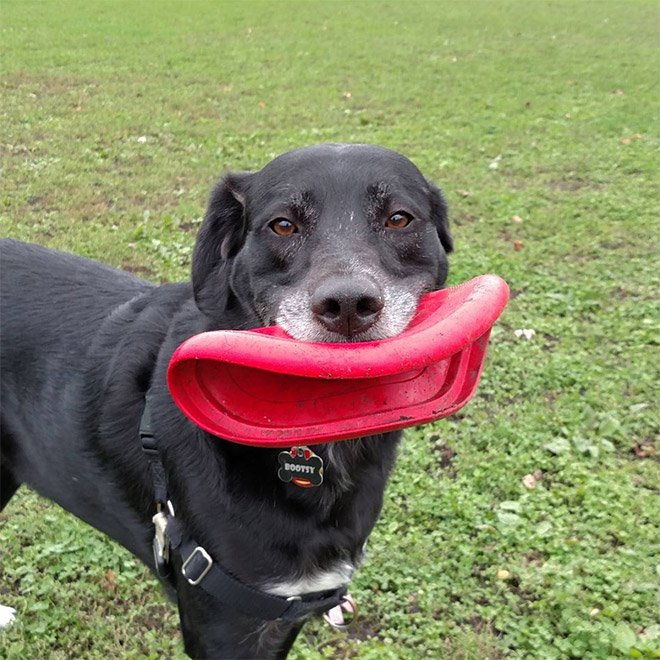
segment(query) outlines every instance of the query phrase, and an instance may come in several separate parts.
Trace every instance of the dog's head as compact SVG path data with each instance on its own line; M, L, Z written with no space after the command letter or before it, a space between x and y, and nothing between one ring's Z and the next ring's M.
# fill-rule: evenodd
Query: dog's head
M452 240L448 228L446 203L440 190L424 178L414 164L396 152L370 145L323 145L298 149L276 158L257 173L228 174L215 188L193 253L192 281L197 306L212 319L222 317L228 307L239 306L250 313L257 325L278 324L296 339L307 341L363 341L395 336L407 326L423 293L443 286L448 270L446 254L452 250Z

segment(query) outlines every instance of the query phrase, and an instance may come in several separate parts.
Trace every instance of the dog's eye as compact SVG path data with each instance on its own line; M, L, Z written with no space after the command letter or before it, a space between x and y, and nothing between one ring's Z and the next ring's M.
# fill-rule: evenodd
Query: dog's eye
M402 211L398 211L394 213L386 220L385 225L386 227L394 229L402 229L406 227L411 223L413 219L411 215L406 212Z
M269 227L278 235L284 237L289 237L298 232L298 227L292 222L285 218L277 218L269 223Z

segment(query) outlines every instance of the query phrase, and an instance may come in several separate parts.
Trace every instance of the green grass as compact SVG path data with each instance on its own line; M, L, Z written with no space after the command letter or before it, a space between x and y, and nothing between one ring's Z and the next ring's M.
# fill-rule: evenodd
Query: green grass
M490 270L508 279L514 296L494 334L481 390L467 408L448 420L408 433L365 564L352 584L363 617L349 633L334 633L320 622L308 626L296 645L293 658L473 658L660 657L660 527L657 394L657 269L658 202L657 3L650 1L351 2L235 3L34 2L5 0L0 9L2 146L1 233L83 254L161 281L187 277L191 245L212 181L222 170L258 168L278 153L300 145L326 141L376 142L403 152L446 189L457 247L451 261L450 284ZM62 511L23 489L0 517L0 602L19 609L19 624L0 635L0 654L9 657L182 657L175 614L146 572L122 549ZM521 327L537 331L531 341L514 336ZM525 475L540 477L532 490L522 483Z

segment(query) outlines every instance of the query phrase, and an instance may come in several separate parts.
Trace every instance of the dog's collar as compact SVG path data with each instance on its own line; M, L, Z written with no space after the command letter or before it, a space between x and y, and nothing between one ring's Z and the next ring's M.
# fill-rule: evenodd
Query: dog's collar
M150 397L147 393L139 430L139 434L143 451L149 462L154 488L154 496L157 512L153 519L155 530L153 543L155 567L160 577L167 577L170 570L170 550L180 554L182 574L192 586L199 587L218 600L251 616L266 620L285 619L293 620L327 611L343 604L347 596L346 585L334 590L287 597L273 595L244 583L224 569L209 553L188 534L183 523L175 514L173 506L168 499L166 475L158 451L157 442L152 430Z

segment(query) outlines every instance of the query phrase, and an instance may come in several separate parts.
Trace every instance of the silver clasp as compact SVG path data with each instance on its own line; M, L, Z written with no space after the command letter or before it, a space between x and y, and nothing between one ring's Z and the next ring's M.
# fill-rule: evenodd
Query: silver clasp
M169 540L166 534L166 529L168 521L166 514L162 511L160 511L153 516L152 520L155 529L154 546L154 553L158 556L156 557L164 563L169 563L169 555L170 545Z

